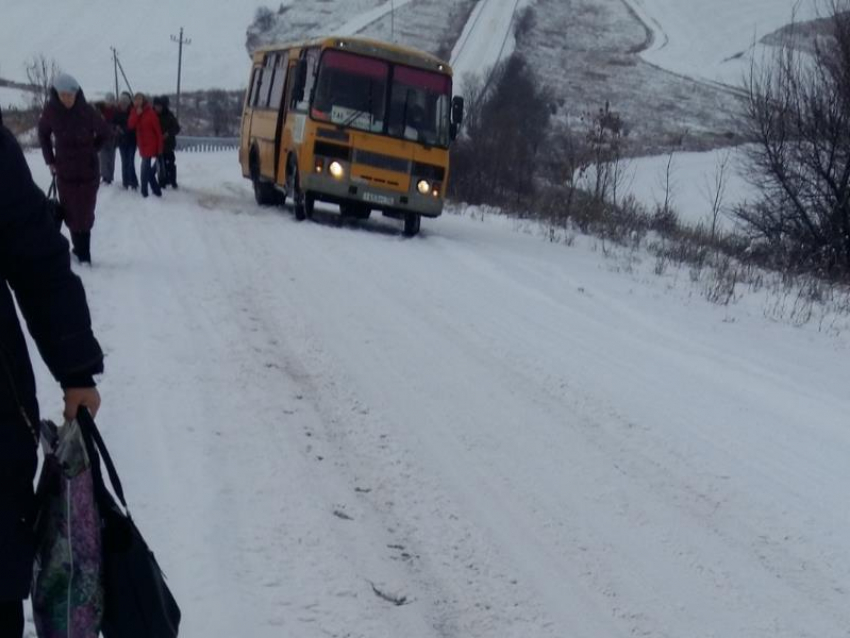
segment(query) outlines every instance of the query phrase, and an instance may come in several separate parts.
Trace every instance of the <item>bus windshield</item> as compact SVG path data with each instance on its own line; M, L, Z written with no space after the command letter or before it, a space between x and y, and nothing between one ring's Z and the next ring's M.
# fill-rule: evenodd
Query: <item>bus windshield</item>
M312 111L313 117L347 127L388 135L429 145L449 146L449 110L451 99L451 81L448 76L345 52L330 50L323 54Z

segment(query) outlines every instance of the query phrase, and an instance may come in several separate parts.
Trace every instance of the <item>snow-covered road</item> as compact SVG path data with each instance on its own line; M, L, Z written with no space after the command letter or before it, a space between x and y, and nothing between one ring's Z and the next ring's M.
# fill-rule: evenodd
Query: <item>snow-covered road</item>
M362 31L371 24L379 20L385 16L409 4L413 0L388 0L388 1L371 10L365 12L351 19L339 28L333 31L339 35L351 36L356 35Z
M526 4L526 0L480 0L472 12L451 54L451 62L455 76L454 83L454 94L463 95L465 78L471 74L487 74L494 65L512 53L515 47L515 41L513 29L515 16L518 10Z
M329 221L298 224L288 211L258 209L231 153L179 157L183 189L155 202L113 189L102 190L93 244L95 269L82 269L98 334L108 354L101 420L140 525L157 552L185 612L183 637L515 638L724 637L845 637L850 623L850 540L848 338L765 320L756 294L727 309L691 295L690 283L651 275L651 263L627 274L581 237L571 249L514 231L510 222L449 216L423 224L422 236L404 241L395 222L378 219L361 226L338 228ZM44 369L38 375L48 416L60 409ZM38 156L29 156L41 182L47 179Z
M640 54L649 62L672 72L700 80L739 87L749 71L752 58L760 63L769 52L767 48L760 44L760 40L795 19L801 21L810 20L817 15L818 3L793 0L715 0L708 2L701 0L623 0L653 34L649 47Z

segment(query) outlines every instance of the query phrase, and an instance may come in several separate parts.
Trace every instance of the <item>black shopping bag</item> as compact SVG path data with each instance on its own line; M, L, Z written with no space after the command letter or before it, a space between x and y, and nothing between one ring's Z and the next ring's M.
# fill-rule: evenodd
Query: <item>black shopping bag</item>
M182 613L166 584L164 576L153 554L130 516L119 477L99 431L87 410L81 407L78 417L90 458L97 458L98 453L106 467L112 489L123 507L119 506L105 485L100 464L92 464L95 492L102 521L104 606L104 612L101 630L104 638L176 638Z
M56 182L56 177L54 176L50 187L47 194L48 210L49 213L56 226L61 229L62 224L65 219L65 211L58 198L58 194Z

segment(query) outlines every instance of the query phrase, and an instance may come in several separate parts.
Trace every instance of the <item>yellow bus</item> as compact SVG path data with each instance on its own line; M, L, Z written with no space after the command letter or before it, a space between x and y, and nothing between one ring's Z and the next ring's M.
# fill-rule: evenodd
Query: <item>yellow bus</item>
M452 96L452 71L449 65L433 56L417 50L363 38L329 37L296 44L265 47L255 52L241 123L240 160L243 176L252 181L257 202L261 205L280 205L290 196L297 220L310 219L316 200L339 205L342 217L366 219L374 209L404 222L404 234L411 237L419 232L421 217L439 217L443 207L449 170L449 148L463 119L463 98Z

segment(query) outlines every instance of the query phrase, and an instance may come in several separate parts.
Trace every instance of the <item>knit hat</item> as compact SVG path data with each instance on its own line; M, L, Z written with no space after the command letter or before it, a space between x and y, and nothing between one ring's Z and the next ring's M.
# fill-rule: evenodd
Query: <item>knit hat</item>
M152 102L153 106L164 106L162 98L163 97L157 96L153 98Z
M55 90L60 93L76 93L80 88L80 86L76 79L65 73L61 73L55 77L52 84Z

